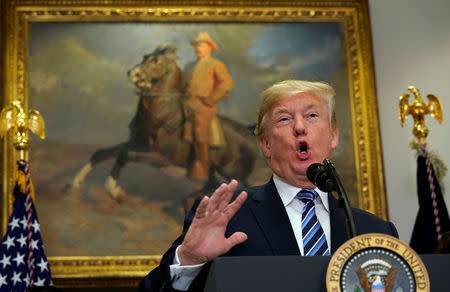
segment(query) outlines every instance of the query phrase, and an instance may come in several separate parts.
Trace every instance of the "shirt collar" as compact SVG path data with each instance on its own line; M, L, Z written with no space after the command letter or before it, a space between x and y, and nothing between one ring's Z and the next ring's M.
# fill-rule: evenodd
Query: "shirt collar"
M291 203L302 188L297 187L291 185L282 179L274 173L273 176L273 180L276 188L278 192L285 207ZM329 212L329 210L328 193L321 191L317 186L314 190L319 194L320 200L324 206L327 211Z

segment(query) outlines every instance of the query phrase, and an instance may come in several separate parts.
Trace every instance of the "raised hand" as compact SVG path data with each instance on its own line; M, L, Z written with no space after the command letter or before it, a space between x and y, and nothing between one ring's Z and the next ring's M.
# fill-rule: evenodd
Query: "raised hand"
M228 222L243 204L247 197L247 192L241 192L231 204L230 201L237 187L238 183L235 179L228 184L222 184L213 194L210 198L205 196L201 201L197 209L193 220L178 251L178 255L181 265L191 265L200 264L208 261L227 252L234 246L247 240L247 235L242 232L236 232L229 237L225 239L225 233Z

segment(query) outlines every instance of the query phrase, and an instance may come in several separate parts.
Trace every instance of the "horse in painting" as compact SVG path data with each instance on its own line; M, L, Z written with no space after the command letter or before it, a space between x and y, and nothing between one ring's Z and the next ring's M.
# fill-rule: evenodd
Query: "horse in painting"
M185 84L182 72L177 63L176 47L168 45L160 45L152 52L144 56L142 62L128 71L128 78L134 85L139 97L139 101L135 115L129 125L130 134L128 140L117 145L95 151L89 160L77 173L67 188L73 190L80 189L88 173L98 164L108 159L115 159L115 163L105 183L107 189L113 198L119 201L126 195L124 189L118 185L117 180L123 167L130 161L146 163L153 167L163 168L173 166L181 167L186 170L186 175L189 176L189 169L194 157L192 141L183 138L183 132L188 118L188 114L183 105L185 98ZM258 153L256 140L249 128L227 117L218 116L227 146L218 148L210 147L211 164L208 181L201 184L200 193L206 193L212 191L219 183L235 178L243 185L247 185L247 179L254 168Z

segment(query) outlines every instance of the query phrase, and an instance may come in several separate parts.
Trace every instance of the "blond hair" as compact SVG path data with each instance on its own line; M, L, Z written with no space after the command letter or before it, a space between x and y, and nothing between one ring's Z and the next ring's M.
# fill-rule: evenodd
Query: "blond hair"
M328 84L324 82L314 82L299 80L285 80L272 85L263 92L261 98L261 103L259 108L257 125L255 129L255 135L258 136L262 135L264 131L265 121L266 114L277 104L282 100L303 92L307 92L312 93L326 102L328 108L330 125L334 128L336 127L336 119L334 107L335 103L335 98L334 100L335 93L334 89Z

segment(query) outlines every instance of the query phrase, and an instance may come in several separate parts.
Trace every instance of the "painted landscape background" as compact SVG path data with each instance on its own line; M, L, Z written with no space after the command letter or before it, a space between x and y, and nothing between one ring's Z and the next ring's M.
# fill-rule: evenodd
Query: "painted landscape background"
M185 177L186 170L181 168L159 169L146 164L130 163L124 169L119 180L127 195L122 203L113 200L103 186L113 164L112 160L101 164L88 175L81 192L74 194L63 193L63 189L96 150L118 144L127 140L129 132L128 126L135 113L139 98L127 77L127 71L142 60L143 56L162 43L176 45L179 65L182 69L196 60L194 49L190 44L199 32L208 32L220 48L212 55L225 63L235 83L227 99L219 102L219 113L246 126L254 125L261 92L275 82L287 79L323 80L333 84L337 93L336 106L340 131L340 145L334 156L334 161L353 204L357 205L356 183L350 109L343 29L339 23L92 23L42 23L30 23L29 64L29 107L40 111L45 120L47 137L43 142L33 138L30 154L31 169L37 195L37 206L47 255L52 256L161 254L180 232L184 215L183 200L195 190L195 184ZM259 158L256 171L250 176L250 184L263 184L269 176L263 161Z

